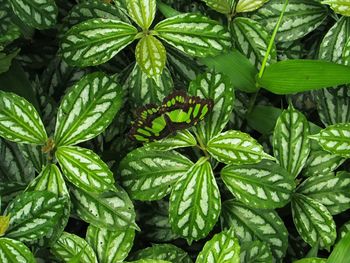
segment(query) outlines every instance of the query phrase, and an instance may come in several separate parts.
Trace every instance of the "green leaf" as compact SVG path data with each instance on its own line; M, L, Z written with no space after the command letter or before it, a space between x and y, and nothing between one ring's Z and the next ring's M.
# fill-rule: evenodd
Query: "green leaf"
M9 226L10 216L11 215L6 215L8 216L0 216L0 237L4 236Z
M150 77L161 75L166 63L166 52L165 48L161 42L152 35L146 35L141 38L136 47L135 53L136 59L138 64L142 70L144 72Z
M328 11L326 7L316 1L302 0L289 0L289 1L276 37L277 42L285 42L299 39L316 29L326 18L328 14ZM251 18L260 23L267 31L272 32L274 29L284 5L284 0L271 0L257 11Z
M140 260L129 262L126 263L171 263L173 262L163 260L155 259L140 259Z
M0 136L8 140L21 143L38 144L44 144L47 139L47 135L45 129L38 113L34 107L28 101L21 97L13 93L6 92L0 91Z
M226 231L222 231L221 233L217 234L210 240L206 242L202 250L199 254L197 258L196 263L209 263L213 262L228 263L237 263L241 262L240 259L240 246L238 240L235 236L233 228Z
M112 19L96 18L95 19L91 19L72 27L64 36L61 43L61 52L65 61L72 66L84 67L98 65L106 62L116 55L121 50L132 42L137 33L137 29L133 26L127 23Z
M257 164L245 165L229 165L223 168L221 172L221 177L228 188L235 197L240 201L251 207L266 209L273 209L285 206L289 202L292 192L295 188L294 179L289 173L277 164L271 161L265 160Z
M350 208L350 173L345 172L341 172L335 176L333 174L313 176L304 181L298 188L298 192L311 198L317 201L325 206L332 215L338 214Z
M262 6L267 2L270 0L238 0L235 11L238 13L245 12L249 12L254 11Z
M130 1L126 1L128 13L135 23L140 26L143 30L147 30L151 25L154 19L156 11L156 1L154 0L128 0Z
M334 248L331 254L326 262L329 263L333 263L346 262L347 258L348 260L348 255L350 244L350 234L348 233L347 233Z
M54 141L57 146L76 144L93 138L104 131L108 125L112 122L113 118L120 108L122 103L122 89L114 80L103 73L99 72L95 72L85 76L76 84L72 86L69 92L64 97L59 108L57 117Z
M192 263L192 261L189 255L183 250L171 244L152 244L152 247L149 247L138 251L130 258L134 260L143 259L166 260L175 263Z
M13 52L9 54L4 53L0 52L0 74L5 72L9 70L12 60L17 56L20 50L21 49L18 49Z
M122 262L127 256L133 245L134 238L135 234L135 230L131 228L124 230L109 231L109 230L103 228L99 228L89 224L86 235L86 240L94 250L96 253L99 263L111 263Z
M187 239L187 243L191 244L193 240L198 240L207 236L217 222L220 213L221 205L220 193L210 164L203 156L198 162L191 167L183 177L178 180L174 187L170 197L169 215L170 219L170 223L174 232Z
M44 29L53 27L56 23L57 16L58 12L58 9L56 5L54 0L9 0L10 3L14 12L22 21L24 23L32 27L39 29Z
M336 228L335 223L330 213L324 205L317 201L311 198L301 194L295 193L292 199L292 210L293 220L295 225L298 232L305 242L306 242L311 246L320 245L320 248L329 248L334 242L336 238Z
M13 239L5 238L0 238L0 261L4 263L19 262L31 263L35 263L36 261L33 254L31 253L30 249L21 242Z
M226 75L212 71L198 76L195 80L190 83L189 90L189 94L202 97L209 99L213 99L214 103L213 109L209 113L205 119L205 121L199 123L196 127L196 131L197 133L205 143L213 137L221 132L225 127L228 122L231 115L234 105L234 101L235 97L234 90L232 84L230 80Z
M63 233L57 242L51 247L51 251L56 258L64 262L71 262L75 257L79 255L80 260L78 261L81 263L98 263L97 258L93 250L89 244L83 239L73 234L68 233L64 231Z
M343 1L339 0L324 0L320 3L330 5L331 9L332 9L337 13L346 16L350 16L350 2L346 1L348 0Z
M113 231L124 229L131 227L136 229L137 227L135 223L135 212L131 201L125 191L120 188L115 192L100 193L86 192L78 188L73 188L72 186L71 191L72 195L71 196L74 207L78 216L83 220L97 227L101 227Z
M316 258L312 257L314 258L306 258L295 261L292 263L326 263L327 261L327 259L320 258Z
M232 21L231 26L231 33L236 42L236 46L240 52L241 52L249 59L251 63L255 65L257 69L260 69L268 48L271 36L265 29L261 24L249 18L238 17ZM269 54L268 60L268 64L275 62L277 62L277 53L275 44L273 44L272 48Z
M238 131L230 130L217 135L210 140L207 144L207 151L217 160L226 164L248 164L257 163L264 159L275 159L263 151L263 147L254 139L249 135L245 133Z
M291 94L311 90L318 89L350 83L350 67L320 60L306 60L303 59L299 60L287 60L278 62L267 67L262 78L257 80L259 85L260 86L275 94ZM303 86L299 84L303 82Z
M172 78L168 69L165 67L160 76L155 76L151 78L147 76L147 74L142 71L140 67L136 64L133 70L130 74L124 85L125 89L129 90L129 99L135 108L137 108L145 104L160 104L166 96L170 94L173 89L174 84Z
M317 134L308 137L317 141L325 151L331 152L333 154L346 158L350 158L350 123L344 123L340 124L336 124L328 127L322 130Z
M284 110L278 119L275 128L273 135L273 144L274 154L280 165L288 171L295 179L306 163L310 150L310 141L308 137L310 135L309 124L305 116L291 105L290 105L287 110Z
M35 171L39 173L41 172L43 168L48 162L48 155L42 151L42 146L33 145L27 144L18 144L19 149L22 153L26 160L24 161L26 164L25 166L27 171L31 171L31 165L35 170Z
M208 6L214 10L220 13L228 15L229 14L232 12L233 2L235 1L229 0L203 0L207 5Z
M13 23L12 14L12 10L9 1L4 0L0 0L0 10L2 11L0 15L0 43L1 45L5 45L20 37L21 33L21 32L18 26Z
M175 183L182 177L183 177L193 164L188 158L174 151L157 152L152 149L143 148L139 148L129 153L121 162L119 170L121 171L121 177L122 183L133 199L140 200L158 200L170 193Z
M278 108L270 106L258 105L257 104L247 115L247 120L248 124L250 127L264 135L268 135L273 132L277 121L282 112L282 110Z
M241 262L248 263L254 263L258 262L265 263L272 262L272 255L271 250L267 243L256 240L257 241L245 242L241 245L241 251L240 256Z
M156 141L144 144L144 148L149 150L162 151L169 151L169 150L181 148L186 147L193 147L197 145L197 143L196 139L192 134L192 133L187 130L182 130L184 131L177 131L175 135L166 137L166 138Z
M2 207L6 207L9 202L15 197L18 195L26 188L27 184L28 183L10 182L11 181L7 182L8 181L2 182L1 180L0 185L0 194L1 200L0 204ZM1 212L1 208L0 210Z
M282 220L274 210L265 210L255 209L234 200L228 200L223 203L222 212L223 226L233 227L235 229L235 233L241 243L248 242L255 240L259 240L269 245L274 259L278 262L284 257L288 246L288 232Z
M306 163L303 171L303 175L308 177L313 176L324 175L334 171L335 170L341 165L344 163L345 159L341 157L335 155L322 150L318 150L316 151L311 151L310 155Z
M248 93L252 93L258 90L256 83L255 77L257 73L258 73L256 69L245 56L238 51L234 49L235 50L213 57L201 58L200 61L210 68L226 75L230 78L232 83L235 88Z
M157 24L154 29L158 37L180 50L192 56L205 57L210 55L213 56L218 54L231 47L230 36L229 32L221 25L216 21L198 14L181 14L179 15L165 19Z
M103 192L114 189L114 180L113 173L109 169L107 165L100 158L97 154L90 150L82 148L75 146L59 146L55 154L55 155L66 178L73 184L77 187L86 191L91 192Z
M32 242L45 236L52 231L52 230L58 223L63 213L65 203L65 199L47 191L36 191L32 192L24 192L17 196L9 205L5 210L5 214L10 215L10 227L6 233L6 237L13 238L20 241L27 242Z

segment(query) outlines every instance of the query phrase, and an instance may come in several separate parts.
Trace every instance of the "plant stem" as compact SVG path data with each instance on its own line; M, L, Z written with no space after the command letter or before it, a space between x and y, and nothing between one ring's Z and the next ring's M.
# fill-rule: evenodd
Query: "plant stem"
M198 144L199 142L199 146L198 147L203 151L204 155L208 158L210 158L210 157L206 149L206 147L203 142L199 135L195 132L194 131Z

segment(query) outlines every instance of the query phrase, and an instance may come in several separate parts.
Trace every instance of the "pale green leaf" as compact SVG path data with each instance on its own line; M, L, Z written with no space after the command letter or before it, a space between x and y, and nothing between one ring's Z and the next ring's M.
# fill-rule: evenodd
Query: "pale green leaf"
M218 55L220 53L231 47L230 36L229 32L221 25L217 22L199 14L182 14L166 19L157 24L154 29L156 32L158 37L180 50L190 55L195 56L202 57Z
M197 145L197 143L196 139L192 134L192 133L187 130L182 130L184 131L177 131L175 135L166 137L166 138L156 141L144 144L144 148L146 149L160 151L169 151L169 150L181 148L186 147L193 147Z
M24 192L17 196L9 205L5 210L5 214L10 214L10 227L6 233L6 237L13 238L20 241L29 242L33 242L45 236L52 231L52 229L57 225L63 214L65 202L66 201L64 197L60 197L48 191L35 191L31 192Z
M89 244L83 239L73 234L68 233L64 231L63 233L57 242L51 247L51 251L55 256L57 258L64 262L68 263L77 256L79 255L80 260L78 261L81 263L98 263L97 258L93 250Z
M44 144L47 139L47 135L45 129L38 113L34 107L28 101L21 97L13 93L6 92L0 91L0 136L8 140L21 143L36 144Z
M137 33L137 29L133 26L127 23L112 19L98 18L91 19L74 26L66 33L61 42L61 52L64 59L69 65L83 67L97 65L104 63L112 58L121 50L132 42Z
M135 260L142 259L167 260L173 263L192 263L192 261L189 255L183 250L171 244L152 244L152 247L150 247L137 251L132 255L131 259Z
M259 69L260 69L268 48L271 36L265 29L261 24L249 18L242 17L238 17L232 21L231 25L231 34L235 40L236 46L240 52L242 52L250 61L253 64ZM268 57L268 64L272 63L277 61L277 53L275 44L274 43Z
M108 167L106 163L103 162L97 154L90 150L83 148L75 146L60 146L55 153L56 157L65 177L73 184L78 187L86 191L93 192L103 192L115 189L114 184L114 179L113 174Z
M229 14L232 12L232 8L234 3L234 1L230 0L203 0L209 7L218 12L224 14L228 15Z
M206 242L202 250L199 254L196 260L196 263L210 263L214 262L227 263L240 263L240 246L238 240L235 236L234 229L230 227L230 229L217 234L210 240Z
M128 13L135 23L139 25L143 30L147 30L151 25L154 19L156 11L156 0L128 0L126 2Z
M348 16L350 16L350 2L347 0L325 0L321 1L322 4L326 4L330 6L335 12L341 15Z
M274 210L263 210L251 208L235 200L228 200L223 203L222 212L223 225L235 228L235 233L241 243L257 240L264 242L270 246L273 257L277 262L282 260L286 252L288 245L288 232L282 220Z
M157 76L161 75L166 63L166 51L163 45L158 39L151 35L148 35L141 38L136 47L135 54L136 60L142 71L146 73L149 77Z
M260 8L262 6L267 2L270 0L238 0L235 11L238 13L255 11L255 10Z
M292 204L292 210L293 220L295 225L298 232L305 242L306 242L311 246L320 245L320 248L329 248L334 242L336 238L336 228L335 223L330 213L324 205L317 201L311 198L296 192L293 196L291 204Z
M289 201L295 186L293 177L285 170L277 164L268 160L264 160L258 164L242 165L229 165L223 168L221 172L221 177L228 188L235 197L240 201L252 207L264 209L273 209L285 206Z
M147 149L146 147L142 147L131 152L121 161L119 169L121 173L121 177L122 183L133 199L142 200L158 200L170 193L175 183L182 177L183 177L193 164L188 158L174 151L157 152L152 149Z
M114 80L103 73L99 72L95 72L85 76L69 90L69 91L64 97L59 108L57 117L54 141L57 146L76 144L93 138L104 131L111 122L120 108L122 103L122 89Z
M329 211L333 215L338 214L350 208L350 174L346 172L342 172L334 176L333 174L325 175L320 174L316 176L313 176L304 181L298 188L298 192L311 198L317 201L325 206Z
M234 101L235 97L234 90L233 86L229 78L225 75L221 73L216 73L215 70L198 76L195 80L191 82L188 90L191 95L199 96L203 98L212 99L214 103L213 109L209 112L205 118L205 120L200 122L196 127L196 133L200 136L204 143L208 142L211 138L220 133L225 127L228 122L232 112L234 105Z
M336 155L346 158L350 158L350 123L340 123L342 124L337 124L329 126L322 130L317 134L308 137L317 141L321 146L324 150Z
M21 242L13 239L5 238L0 238L0 262L7 263L36 263L36 261L33 254L31 253L30 249Z
M326 7L316 1L304 0L289 0L289 1L276 37L277 42L281 42L292 41L301 38L316 29L326 18L328 14L328 11ZM272 33L282 11L285 1L283 0L270 0L251 17L254 20L260 23L267 31ZM256 1L248 0L250 2L254 2Z
M329 263L333 263L346 262L348 259L348 255L350 244L350 234L348 233L347 233L334 248L331 254L326 262Z
M254 263L258 262L263 263L268 263L272 262L272 255L270 247L268 246L266 242L262 242L257 240L255 241L241 243L241 252L240 254L241 262L248 263Z
M107 192L102 194L90 192L86 192L78 188L73 188L72 186L71 191L72 195L71 196L74 208L78 216L83 220L97 227L105 228L112 231L124 229L131 227L136 229L137 227L135 223L135 213L133 204L124 190L120 188L115 192Z
M217 160L226 164L248 164L257 163L264 159L275 159L263 151L263 147L253 138L249 135L245 133L238 131L230 130L217 135L210 140L207 144L207 149L211 156L212 156Z
M57 15L58 13L58 9L56 5L54 0L9 0L10 3L14 12L22 21L24 23L32 27L39 29L44 29L52 27L56 24Z
M309 124L305 116L291 105L285 110L284 110L278 119L273 134L273 142L274 154L280 165L284 168L294 177L298 175L306 163L310 150L310 141L308 137L310 135Z
M201 157L187 172L183 177L178 180L174 187L170 197L169 215L170 219L170 223L174 232L185 238L190 245L193 240L198 240L207 236L217 222L220 213L221 205L220 193L210 164L205 157Z
M133 245L134 238L135 234L135 230L131 228L124 230L120 230L110 231L106 229L96 227L92 225L89 225L86 235L86 240L94 250L96 253L99 263L115 263L122 262L127 256Z

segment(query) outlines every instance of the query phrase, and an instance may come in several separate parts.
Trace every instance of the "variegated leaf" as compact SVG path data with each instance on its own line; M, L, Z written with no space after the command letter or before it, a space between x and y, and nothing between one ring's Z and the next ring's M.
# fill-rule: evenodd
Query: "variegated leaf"
M113 263L122 262L127 256L133 245L134 238L135 234L135 230L131 228L123 230L110 231L106 229L96 227L92 225L89 225L86 235L86 240L96 253L99 263Z
M214 100L214 106L210 113L206 116L205 120L200 122L196 127L196 133L200 136L204 143L208 142L211 138L220 133L225 127L228 122L232 112L234 105L234 101L235 97L234 90L233 86L230 80L226 75L212 71L198 76L195 80L190 83L189 90L189 94L206 98Z
M253 64L259 69L262 64L267 51L271 36L261 24L249 18L242 17L238 17L232 21L231 26L231 33L235 41L237 49L242 52L250 61ZM274 43L268 57L268 64L273 63L277 61L277 51Z
M0 138L0 178L2 182L15 182L24 184L30 182L34 178L35 172L34 168L28 159L24 158L23 154L17 144L10 142Z
M119 171L120 169L122 183L133 199L142 200L158 200L170 193L175 183L182 177L183 177L193 164L188 158L174 151L157 152L152 149L149 149L142 147L131 152L121 161Z
M147 35L142 37L138 43L135 52L136 60L142 71L146 73L150 77L157 76L161 75L166 63L166 51L163 45L158 39L151 35Z
M65 197L60 197L48 191L34 191L32 192L24 192L17 196L9 205L5 210L5 214L10 215L10 227L6 233L6 237L13 238L20 241L29 242L33 242L47 235L58 223L63 213L65 202Z
M65 176L71 183L80 188L86 191L93 192L103 192L115 189L113 173L110 170L106 163L103 162L97 154L90 150L83 148L75 146L59 146L55 154L55 155Z
M299 39L311 32L316 28L324 21L328 14L327 7L315 1L303 0L290 0L284 14L283 19L278 31L276 38L277 42L285 42ZM284 0L271 0L257 11L251 18L265 27L268 32L272 32L276 25L285 2Z
M0 238L0 262L5 263L35 263L37 262L34 257L35 256L31 253L30 249L21 242L13 239L7 238Z
M311 198L317 201L325 206L329 211L333 215L338 214L350 208L350 173L344 172L339 172L336 177L332 173L330 174L313 176L304 181L298 188L298 192Z
M310 138L316 140L321 146L324 150L345 158L350 158L350 123L342 123L338 124L332 125L322 130L318 134L310 136Z
M158 37L180 50L190 55L195 56L204 57L212 55L213 56L218 54L231 47L230 36L229 32L221 25L217 22L199 14L181 14L166 19L158 23L154 28Z
M343 225L342 225L338 231L337 239L336 243L338 243L349 231L350 233L350 221L345 222Z
M12 11L9 1L5 0L1 0L0 3L0 10L2 11L0 14L0 43L1 45L5 45L20 37L21 33L20 28L13 22Z
M241 246L240 256L241 262L248 263L254 263L259 262L264 263L264 262L268 263L273 262L272 259L272 255L271 250L269 246L266 242L262 242L257 240L256 241L246 242L242 243Z
M305 116L291 105L290 105L287 110L284 110L278 119L273 134L273 142L274 154L280 165L288 171L295 178L303 168L307 160L310 150L310 141L308 137L310 134L309 124Z
M9 0L10 3L14 12L22 21L24 23L32 27L39 29L44 29L52 27L56 24L57 15L58 13L58 9L56 5L54 0Z
M63 232L58 241L51 247L51 251L54 256L61 261L66 262L73 262L73 259L80 257L78 262L83 263L98 263L97 258L92 248L85 240L80 237L76 235L65 232Z
M285 254L288 246L288 232L282 220L274 210L262 210L251 208L235 200L228 200L223 203L222 212L223 225L235 228L235 233L241 243L257 240L264 242L270 246L274 260L278 262L281 261Z
M263 147L253 138L249 135L245 133L239 131L229 130L230 131L223 132L212 138L211 138L207 144L207 149L211 156L212 156L217 160L226 164L248 164L257 163L264 159L270 159L274 160L275 159L263 151Z
M144 144L144 148L146 149L158 151L167 151L180 148L187 147L193 147L197 145L197 143L196 139L192 134L192 133L187 130L182 130L184 131L177 131L175 135L169 136L163 139L156 141Z
M125 191L120 188L116 192L99 193L87 192L80 189L71 187L73 205L78 216L83 220L97 227L101 227L113 231L124 229L131 227L137 229L135 222L135 211L132 203Z
M65 197L63 213L60 218L55 227L50 230L42 240L40 240L40 244L50 245L54 243L59 238L67 224L70 215L70 211L71 207L69 193L61 173L58 167L54 164L48 164L35 179L30 182L25 191L27 192L34 191L48 191L53 193L60 197Z
M350 1L348 0L325 0L321 1L322 4L326 4L330 6L336 13L346 16L350 16Z
M337 63L342 64L342 55L344 47L350 35L350 18L346 17L341 17L332 27L327 33L323 39L320 45L319 53L318 58L323 59Z
M318 114L321 120L326 127L330 125L340 123L350 122L350 97L349 86L343 85L339 87L327 88L315 91L313 93L315 96L317 107Z
M319 244L320 248L329 248L334 242L336 238L336 228L335 223L330 213L324 205L317 201L311 198L301 194L295 193L292 199L292 210L293 220L297 230L302 238L306 242L311 246L316 246L314 245Z
M311 151L310 155L306 163L303 171L303 175L307 177L313 176L324 175L334 171L335 170L341 165L344 163L345 159L341 157L335 155L322 150L318 150L316 151Z
M245 12L249 12L254 11L262 6L267 2L270 0L238 0L235 11L238 13Z
M163 260L155 259L142 259L138 260L130 262L128 263L171 263L173 262Z
M1 201L0 214L2 210L1 208L4 207L6 207L11 200L22 192L26 188L27 184L27 183L14 182L8 181L4 181L6 182L1 181L0 184L0 197Z
M106 62L116 55L121 50L132 42L137 33L137 29L133 26L127 23L112 19L98 18L85 21L74 26L66 33L61 42L61 52L65 61L72 66L84 67L89 66L98 65Z
M123 87L129 91L129 99L135 108L141 107L141 105L154 103L155 104L160 104L166 96L170 94L173 89L174 84L170 73L166 67L160 76L155 76L152 78L148 77L140 68L137 64L136 64L133 70L130 74Z
M229 14L232 12L232 9L234 2L233 0L203 0L209 7L218 12L224 14L228 15Z
M42 151L42 146L26 144L19 144L18 146L24 157L26 165L25 166L27 171L31 171L32 170L31 165L38 174L42 171L43 167L45 167L48 161L48 155Z
M6 92L0 91L0 136L8 140L21 143L36 144L44 144L47 139L47 135L45 129L38 113L32 104L23 98L13 93Z
M142 259L167 260L173 263L192 263L192 261L189 255L183 250L171 244L152 244L152 247L150 247L137 251L129 258L135 260Z
M217 222L220 213L221 205L220 193L210 164L205 157L201 157L188 171L183 177L178 180L174 187L170 197L169 213L170 223L174 232L185 238L190 245L193 240L198 240L207 236Z
M76 84L72 86L70 90L64 97L59 108L57 117L54 141L57 146L76 144L93 138L104 131L105 129L111 122L120 108L122 103L122 89L114 80L103 73L99 72L95 72L85 76Z
M240 263L240 246L238 240L235 236L234 229L230 227L230 229L217 234L210 240L206 242L202 250L199 254L196 260L196 263L210 263L214 262L227 263Z
M292 192L295 187L294 178L284 169L274 162L268 160L264 160L258 164L242 165L229 165L223 168L221 172L221 177L228 188L235 197L240 201L252 207L264 209L273 209L285 206L289 202Z
M143 30L147 30L151 25L154 19L156 11L156 0L128 0L126 2L128 13L135 23L140 26Z

